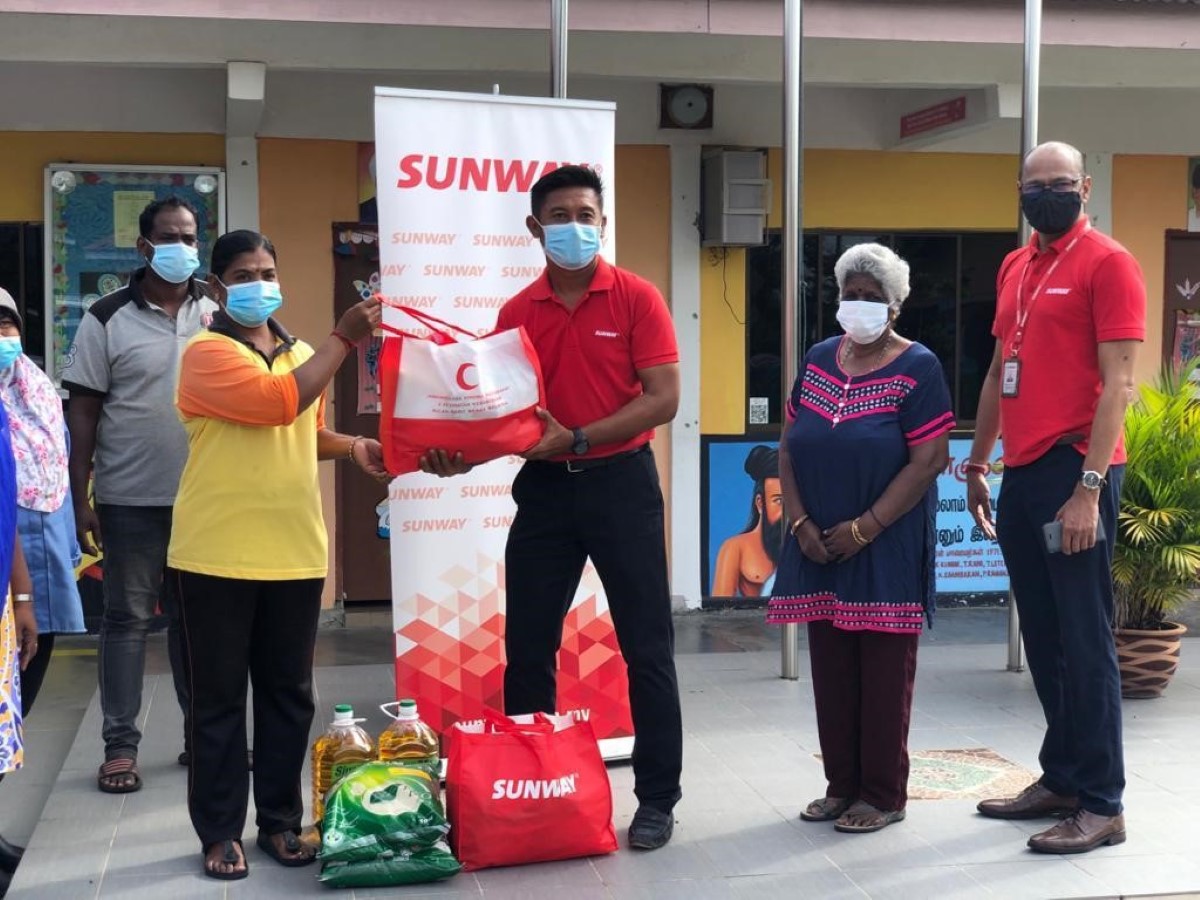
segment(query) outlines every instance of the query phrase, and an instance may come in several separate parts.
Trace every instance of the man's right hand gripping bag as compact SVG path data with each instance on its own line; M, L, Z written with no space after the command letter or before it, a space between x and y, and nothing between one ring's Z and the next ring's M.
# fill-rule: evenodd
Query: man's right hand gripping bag
M380 440L387 469L392 476L418 471L420 457L432 448L461 454L467 463L475 464L530 450L541 438L544 427L535 410L545 406L545 392L537 354L523 328L500 330L480 337L413 308L393 306L420 322L430 331L428 338L385 325L386 333L378 367L381 398Z
M612 794L607 772L591 725L568 716L537 715L508 718L489 712L483 722L461 723L448 729L449 745L446 779L447 812L451 825L450 838L457 858L469 870L606 854L619 848L612 822Z

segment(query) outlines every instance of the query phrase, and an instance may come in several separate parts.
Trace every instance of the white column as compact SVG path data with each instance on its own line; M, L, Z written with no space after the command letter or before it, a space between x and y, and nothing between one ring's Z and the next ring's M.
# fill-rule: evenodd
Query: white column
M259 231L259 195L257 137L236 137L226 136L226 173L225 178L226 200L226 230L245 229Z
M670 158L672 217L671 226L671 302L680 353L681 385L680 407L671 430L671 566L673 598L688 608L699 608L701 604L701 489L700 392L700 240L696 225L700 211L701 171L701 149L699 143L677 143L671 145Z
M226 229L231 230L242 229L259 230L258 158L256 133L265 107L265 64L257 62L227 62L226 127Z
M1095 228L1111 236L1113 232L1112 209L1112 153L1085 153L1085 169L1092 179L1092 187L1087 209Z

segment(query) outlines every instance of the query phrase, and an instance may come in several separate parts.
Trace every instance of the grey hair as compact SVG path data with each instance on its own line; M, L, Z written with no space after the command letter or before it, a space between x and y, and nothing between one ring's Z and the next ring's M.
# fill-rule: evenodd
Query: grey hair
M891 309L898 311L910 293L910 268L906 261L886 247L876 243L863 243L849 248L839 258L835 266L835 275L840 296L844 290L846 280L853 275L866 275L878 283Z

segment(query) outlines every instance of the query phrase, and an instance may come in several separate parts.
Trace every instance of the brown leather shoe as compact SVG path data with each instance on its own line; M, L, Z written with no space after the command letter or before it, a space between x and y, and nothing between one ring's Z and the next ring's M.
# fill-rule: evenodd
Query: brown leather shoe
M1028 847L1035 852L1055 854L1067 854L1088 852L1103 845L1114 845L1122 843L1127 839L1123 814L1110 817L1098 815L1085 810L1080 810L1053 827L1029 838Z
M1078 799L1054 794L1039 782L1035 782L1014 798L983 800L977 806L978 813L988 817L1011 820L1069 816L1078 810Z

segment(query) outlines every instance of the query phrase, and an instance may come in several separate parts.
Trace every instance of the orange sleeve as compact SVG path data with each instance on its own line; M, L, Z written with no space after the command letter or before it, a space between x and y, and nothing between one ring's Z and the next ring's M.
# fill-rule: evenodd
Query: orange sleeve
M326 407L326 396L323 392L318 401L316 417L316 425L317 431L323 431L326 427L326 421L325 417Z
M292 424L298 413L298 387L292 373L275 375L260 368L227 338L206 338L188 344L182 357L177 396L177 406L183 418L205 417L251 426L279 426Z

